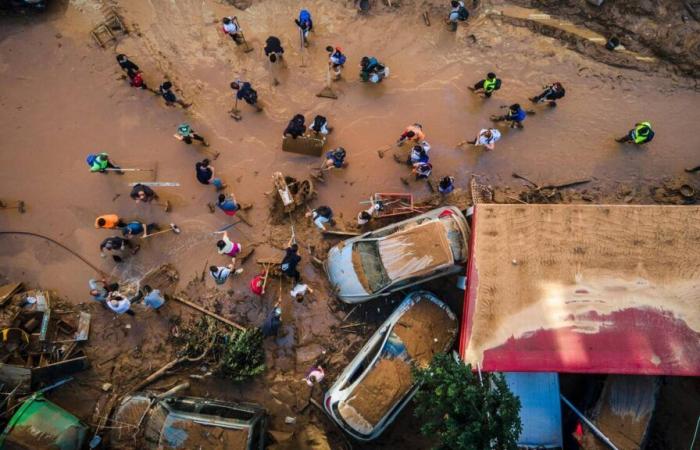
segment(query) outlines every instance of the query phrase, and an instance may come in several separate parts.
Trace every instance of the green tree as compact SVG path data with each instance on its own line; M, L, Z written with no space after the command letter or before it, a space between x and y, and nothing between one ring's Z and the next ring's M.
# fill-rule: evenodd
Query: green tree
M415 397L416 404L415 415L423 422L421 433L427 436L439 438L435 450L515 450L521 430L519 399L511 393L502 374L483 374L483 384L472 371L471 366L462 364L447 354L437 354L429 368L414 371L414 376L422 385Z

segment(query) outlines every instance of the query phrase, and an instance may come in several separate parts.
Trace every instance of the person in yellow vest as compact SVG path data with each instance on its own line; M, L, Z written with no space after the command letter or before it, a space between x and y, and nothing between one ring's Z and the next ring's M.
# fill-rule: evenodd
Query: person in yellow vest
M100 216L96 218L95 223L95 228L100 228L111 229L120 228L126 226L126 223L121 220L118 215L114 214L106 214Z
M497 78L495 73L491 72L487 74L486 78L481 80L474 85L468 88L475 93L479 94L483 94L484 97L490 97L495 91L500 89L501 85L501 80Z
M636 123L634 128L629 131L628 134L620 138L616 139L617 142L624 143L633 143L637 145L644 144L650 142L653 138L655 134L649 121Z

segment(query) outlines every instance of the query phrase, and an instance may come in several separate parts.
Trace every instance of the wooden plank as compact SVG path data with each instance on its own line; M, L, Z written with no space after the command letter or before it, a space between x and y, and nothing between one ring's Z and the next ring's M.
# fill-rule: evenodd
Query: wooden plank
M182 298L176 297L174 295L173 299L190 307L210 316L222 322L232 326L242 331L246 331L246 328L217 314L207 310L200 306Z
M80 312L80 314L78 326L78 330L75 335L74 339L77 341L84 341L88 340L90 325L91 317L90 313Z
M325 142L325 138L321 139L307 136L302 136L295 139L287 137L284 137L282 143L282 151L289 152L317 157L322 155Z
M4 305L11 297L21 289L23 283L13 283L7 284L0 286L0 306Z

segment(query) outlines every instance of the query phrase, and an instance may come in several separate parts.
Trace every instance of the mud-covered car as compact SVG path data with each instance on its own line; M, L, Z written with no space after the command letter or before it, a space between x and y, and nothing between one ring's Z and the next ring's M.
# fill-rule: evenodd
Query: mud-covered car
M265 445L266 423L266 413L264 409L256 405L226 402L193 397L170 397L161 399L144 393L138 393L124 398L114 414L114 421L122 426L112 429L110 436L111 448L130 448L159 449L225 448L232 450L263 450ZM142 430L138 443L134 441L134 430L137 425Z
M468 256L469 227L466 219L459 209L452 207L441 207L420 215L344 241L330 249L325 264L325 269L331 284L338 298L347 303L359 303L440 277L462 271Z
M452 346L458 330L457 318L445 304L428 291L411 292L367 342L356 356L348 365L324 396L324 408L331 418L352 437L363 442L376 439L396 417L413 396L418 387L413 378L411 370L413 365L423 368L428 366L436 353L445 352Z
M0 9L9 9L13 8L17 9L22 8L28 9L43 10L46 8L47 0L0 0Z

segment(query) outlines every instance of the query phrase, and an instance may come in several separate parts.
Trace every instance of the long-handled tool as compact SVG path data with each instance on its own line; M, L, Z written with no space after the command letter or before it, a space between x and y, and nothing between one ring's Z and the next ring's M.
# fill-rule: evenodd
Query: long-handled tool
M336 99L338 98L337 94L334 92L331 86L331 82L330 65L327 70L326 79L326 84L324 88L320 92L315 95L318 97Z
M16 205L9 205L6 203L2 201L0 201L0 208L3 209L17 209L19 213L25 213L26 211L25 206L25 202L20 200L18 200Z
M181 183L177 182L167 182L147 181L140 181L136 182L132 182L128 183L128 186L132 187L137 185L138 184L146 186L163 187L179 187Z
M238 103L238 98L236 95L234 107L231 111L230 109L230 116L236 120L237 121L243 120L242 119L242 115L241 117L240 111L237 107Z
M237 27L239 31L237 32L240 34L243 41L245 48L243 52L248 53L253 51L253 48L249 46L243 32L241 30L242 28L239 23L237 17L235 17L234 20Z
M212 159L217 159L220 153L216 151L209 148L208 149L209 145L208 143L203 146L200 147L201 150L209 154L214 158ZM174 134L173 136L178 140L183 141L184 139L183 137L178 134Z
M181 230L180 229L176 224L172 223L170 223L168 229L166 230L159 231L151 234L147 234L147 235L141 237L141 239L145 239L156 235L169 232L173 232L176 234L180 234Z
M304 59L304 47L305 49L304 43L305 41L303 28L299 27L300 35L300 49L301 63L300 67L304 68L306 67Z
M133 172L148 171L152 172L156 169L132 168L106 168L101 170L105 171L126 172Z

